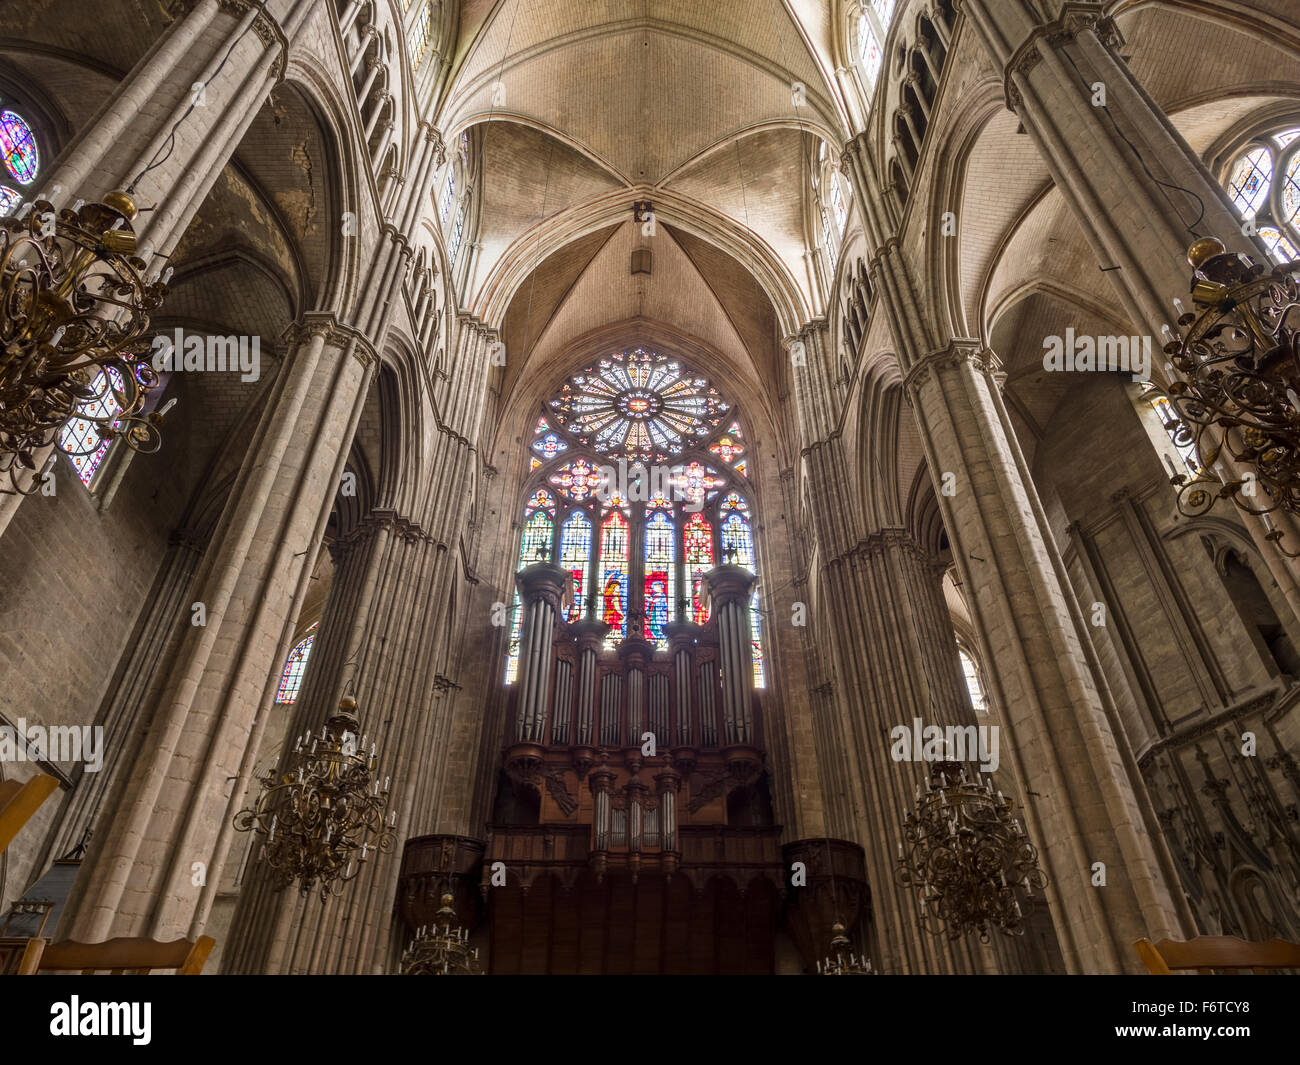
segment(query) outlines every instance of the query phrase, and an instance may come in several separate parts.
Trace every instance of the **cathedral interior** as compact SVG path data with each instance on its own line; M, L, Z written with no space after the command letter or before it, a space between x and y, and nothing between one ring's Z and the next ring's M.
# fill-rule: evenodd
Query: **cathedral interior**
M1300 941L1300 7L1282 0L3 0L0 24L0 825L25 801L21 829L0 836L0 972L26 971L113 939L204 945L206 974L1117 974L1149 971L1140 941Z

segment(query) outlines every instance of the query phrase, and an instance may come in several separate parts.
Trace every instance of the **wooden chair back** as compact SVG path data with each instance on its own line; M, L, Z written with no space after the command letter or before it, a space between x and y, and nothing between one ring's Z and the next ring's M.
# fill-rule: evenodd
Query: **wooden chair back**
M156 970L176 969L176 975L200 975L215 942L211 936L201 936L193 942L182 939L167 943L141 938L120 937L100 943L86 943L68 941L52 944L47 939L37 938L30 940L18 969L18 975L34 975L40 972L59 971L65 972L74 971L89 976L103 971L112 974L146 974Z
M1167 975L1179 971L1194 971L1201 974L1248 971L1259 974L1281 969L1300 969L1300 944L1275 938L1264 942L1253 942L1230 936L1198 936L1188 941L1164 940L1154 943L1144 937L1133 945L1151 974Z
M4 851L20 830L58 786L58 782L54 777L44 774L39 774L24 782L9 780L0 782L0 854Z

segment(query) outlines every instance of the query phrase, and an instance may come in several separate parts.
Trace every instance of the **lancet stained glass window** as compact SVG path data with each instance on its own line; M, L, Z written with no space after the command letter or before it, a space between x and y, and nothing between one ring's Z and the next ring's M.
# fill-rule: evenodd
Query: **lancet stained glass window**
M671 518L662 510L655 510L646 525L644 582L645 594L645 638L662 650L669 647L665 627L672 615L676 589L675 544L675 530Z
M705 573L714 567L712 527L702 515L697 513L690 518L686 525L684 537L685 559L691 586L691 621L697 624L705 624L709 618L709 610L701 595L701 581Z
M707 626L713 619L701 596L701 578L725 559L757 573L748 462L751 447L736 412L710 382L675 357L644 347L607 354L569 377L535 417L526 440L528 500L522 511L518 569L539 560L544 541L557 565L571 575L577 595L561 619L569 624L585 618L607 625L606 650L632 637L649 641L658 656L668 651L668 625L681 620ZM757 598L752 605L754 683L766 683ZM520 632L520 610L517 597L510 638L506 683L516 680Z
M295 702L300 689L306 665L314 642L317 626L313 624L305 637L294 646L289 655L281 675L275 702L279 704L291 704Z
M111 441L101 437L97 425L89 419L109 419L122 408L117 396L122 392L123 383L119 370L110 367L105 371L101 371L93 381L93 388L100 396L79 406L78 411L87 417L73 417L59 430L58 445L67 454L83 484L89 487L111 446ZM106 372L111 386L107 388L104 377Z
M600 549L601 553L600 620L610 626L609 642L626 636L626 619L628 592L628 566L629 530L627 521L619 511L612 511L603 523Z
M581 511L574 511L565 522L561 534L561 564L574 578L574 599L566 614L566 620L572 621L581 616L586 588L586 572L590 560L592 532L590 519Z
M432 5L431 0L426 0L422 3L417 15L408 32L408 48L412 72L418 70L423 58L432 33Z

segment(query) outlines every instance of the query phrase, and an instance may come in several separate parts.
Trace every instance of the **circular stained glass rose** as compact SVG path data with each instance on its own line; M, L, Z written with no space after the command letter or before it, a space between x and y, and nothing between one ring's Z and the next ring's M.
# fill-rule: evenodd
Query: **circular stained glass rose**
M707 380L690 372L675 359L643 348L602 358L598 364L569 379L551 404L557 421L582 442L602 454L649 462L665 460L704 440L714 432L728 412L727 404Z
M34 134L25 120L14 111L6 110L0 113L0 149L6 169L20 184L29 184L36 178L39 160Z

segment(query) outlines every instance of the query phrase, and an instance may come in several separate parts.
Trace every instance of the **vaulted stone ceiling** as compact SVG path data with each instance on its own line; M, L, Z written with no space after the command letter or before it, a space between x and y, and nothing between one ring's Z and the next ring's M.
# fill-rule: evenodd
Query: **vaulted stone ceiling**
M463 297L466 308L500 327L510 356L501 388L507 398L523 378L567 373L566 352L576 340L626 323L629 339L651 323L664 323L719 353L730 373L751 383L773 409L779 407L788 385L780 345L783 323L767 291L779 283L801 318L817 310L808 266L803 177L820 139L842 144L847 128L832 83L830 4L801 0L702 3L697 0L481 0L461 5L457 51L439 125L452 133L473 127L482 158L477 262ZM658 233L646 241L631 214L635 200L650 200L656 208ZM629 259L637 246L653 251L653 274L631 275ZM790 83L803 82L806 103L795 106Z

